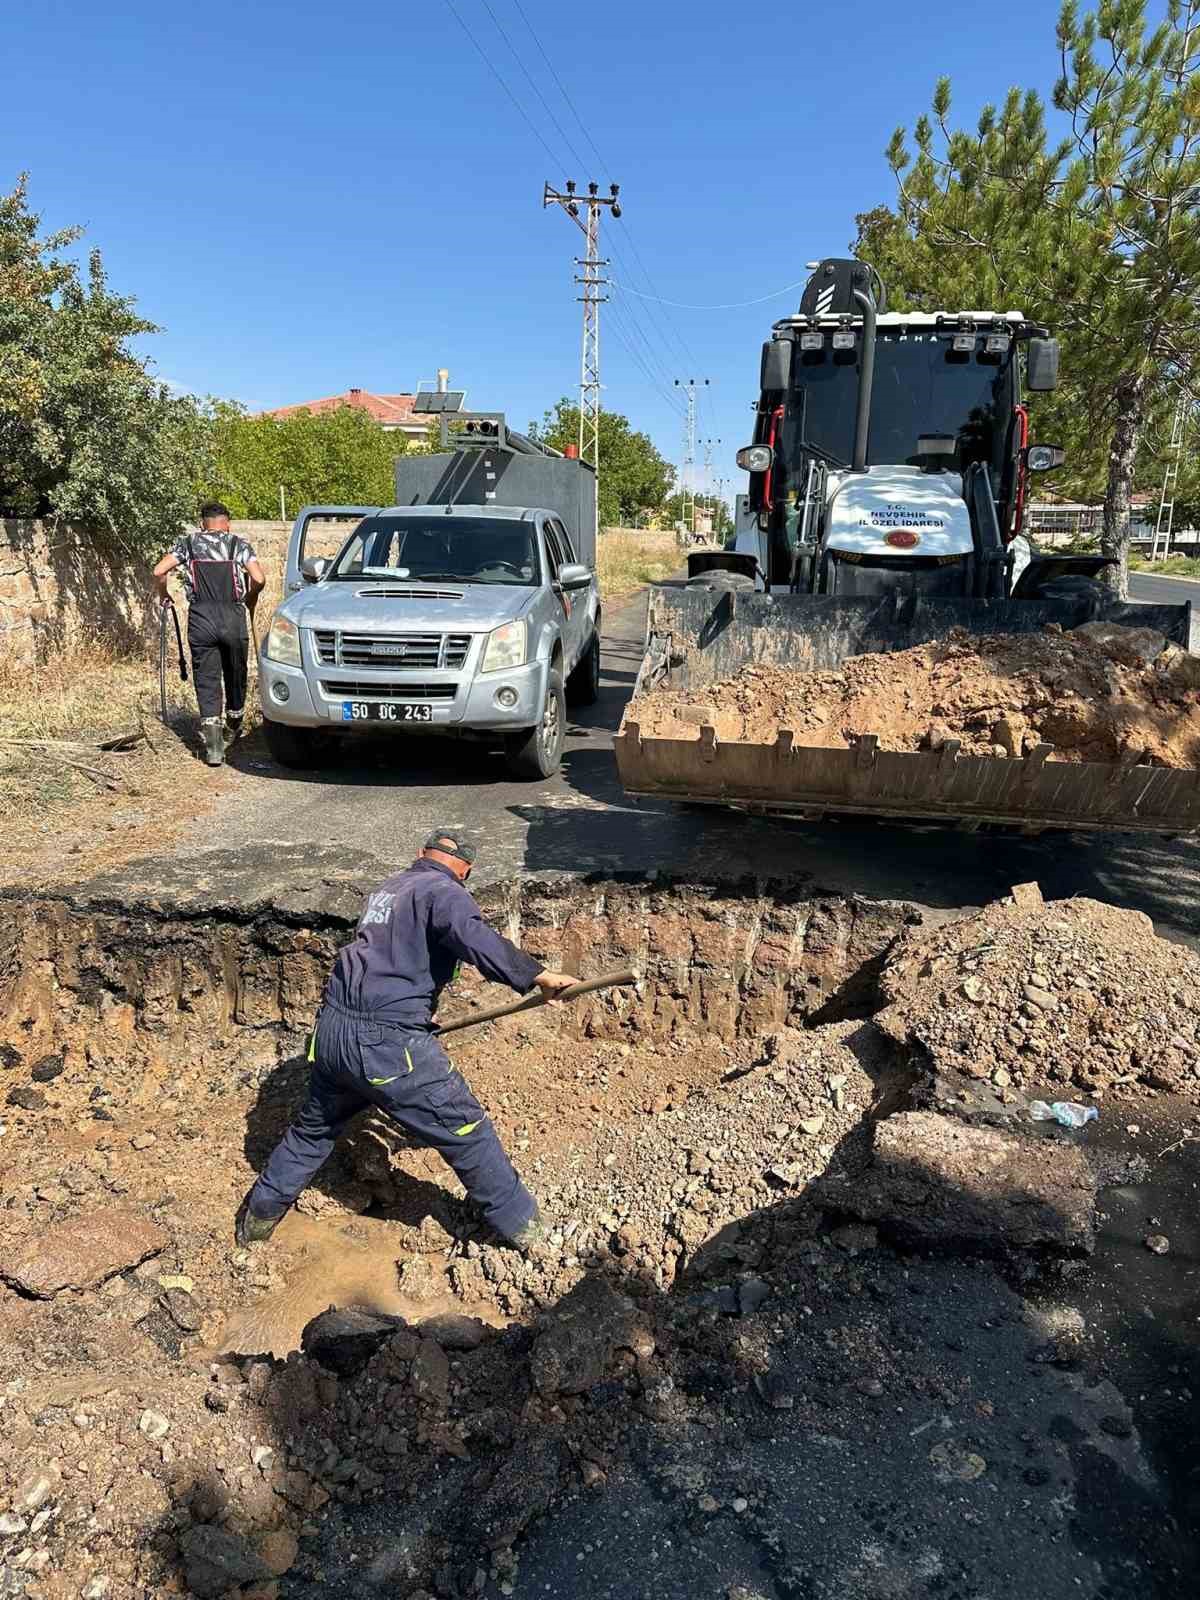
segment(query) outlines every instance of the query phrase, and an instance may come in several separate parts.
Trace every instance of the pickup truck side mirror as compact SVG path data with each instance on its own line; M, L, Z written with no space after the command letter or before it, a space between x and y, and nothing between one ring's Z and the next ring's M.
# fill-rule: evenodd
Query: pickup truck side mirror
M300 568L301 575L307 583L314 583L320 581L328 569L330 564L327 559L319 557L309 557L302 561Z
M564 563L560 568L558 574L558 586L564 590L577 590L585 587L590 583L592 574L589 568L581 563Z

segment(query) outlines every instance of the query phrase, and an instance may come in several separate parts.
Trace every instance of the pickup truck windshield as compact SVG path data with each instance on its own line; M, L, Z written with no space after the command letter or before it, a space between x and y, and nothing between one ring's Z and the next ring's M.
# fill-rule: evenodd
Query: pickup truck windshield
M539 580L539 565L533 525L525 522L452 516L441 513L427 517L367 518L340 554L329 577L334 580L398 579L534 586Z

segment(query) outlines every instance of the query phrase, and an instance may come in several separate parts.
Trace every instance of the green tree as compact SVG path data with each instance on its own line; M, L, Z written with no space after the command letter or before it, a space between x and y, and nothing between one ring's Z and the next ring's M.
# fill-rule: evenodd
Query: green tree
M192 487L205 462L208 434L195 404L154 379L129 346L132 338L159 330L134 311L134 301L109 290L99 252L92 251L85 274L66 253L82 234L76 227L40 237L40 218L29 210L24 174L11 192L0 197L0 513L54 516L115 531L131 543L149 548L171 535L194 509Z
M617 412L601 412L599 429L599 521L602 526L631 525L641 513L657 510L664 504L674 476L674 468L661 456L647 434L633 429L628 419ZM579 407L564 397L545 415L541 424L530 423L529 435L560 450L577 444L579 435Z
M713 538L724 539L733 529L733 518L727 503L715 496L697 492L694 498L697 515L703 512L711 512L713 519ZM663 519L668 527L673 529L679 521L687 522L692 504L692 497L679 491L667 498L662 509Z
M394 459L414 447L404 434L386 431L374 419L359 409L344 405L325 412L298 411L287 417L254 416L230 402L213 401L209 411L212 434L212 471L200 489L223 499L235 517L277 518L282 485L287 515L293 517L303 503L390 505L395 499Z
M1054 327L1064 338L1065 389L1038 417L1041 436L1060 428L1062 442L1075 451L1075 482L1104 483L1103 551L1119 561L1109 580L1124 592L1132 491L1149 436L1159 435L1180 389L1196 394L1200 361L1200 0L1168 0L1166 20L1151 28L1143 0L1107 0L1082 18L1067 0L1057 26L1060 73L1052 101L1064 120L1065 137L1052 145L1039 93L1012 88L1000 107L985 105L973 133L951 128L949 80L939 81L931 111L913 126L914 160L899 129L887 152L900 189L897 207L860 217L858 250L878 267L904 309L1018 306Z

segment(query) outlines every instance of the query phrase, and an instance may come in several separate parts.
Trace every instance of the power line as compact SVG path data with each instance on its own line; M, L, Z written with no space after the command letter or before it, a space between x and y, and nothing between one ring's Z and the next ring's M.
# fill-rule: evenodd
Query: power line
M694 311L716 311L743 308L762 304L804 285L808 280L798 280L770 293L751 299L737 302L710 304L697 304L680 302L645 293L628 284L612 279L612 285L640 298L667 306Z
M611 173L588 129L575 106L529 18L520 0L514 0L514 4L544 61L562 96L579 126L592 152L607 178L611 179Z
M453 0L446 0L447 5L491 73L528 126L552 163L557 164L558 158L552 150L520 101L499 72L458 10Z
M611 171L561 78L520 0L514 0L514 4L573 117L605 174L611 179ZM650 291L656 291L656 287L631 235L626 231L625 238ZM687 365L694 368L696 364L689 346L678 334L669 317L664 319ZM651 325L659 334L669 361L673 363L676 358L669 341L651 318ZM607 246L612 257L619 263L622 259L619 248L610 240ZM646 298L660 299L655 292Z
M489 0L481 0L484 6L508 48L512 54L530 86L578 166L582 168L588 164L580 155L562 126L526 65L524 60L498 17Z

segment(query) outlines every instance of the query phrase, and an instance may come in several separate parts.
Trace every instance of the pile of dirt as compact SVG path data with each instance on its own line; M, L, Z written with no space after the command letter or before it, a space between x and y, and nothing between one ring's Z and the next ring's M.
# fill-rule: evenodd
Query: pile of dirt
M1045 903L1036 885L1029 884L973 916L926 934L913 932L904 937L884 969L882 984L888 1006L874 1019L890 1036L914 1049L920 1064L936 1073L988 1079L1003 1091L1077 1088L1093 1095L1109 1090L1166 1091L1200 1100L1200 953L1157 936L1148 916L1085 898Z
M940 749L948 740L958 740L966 754L1020 757L1044 742L1053 746L1052 759L1076 762L1109 762L1132 757L1146 764L1185 768L1200 765L1200 663L1153 630L1094 623L1065 633L1054 624L1037 634L974 637L956 628L944 640L893 653L875 653L849 658L839 671L806 672L749 663L738 676L691 693L663 689L632 702L625 716L647 737L698 739L701 725L711 725L720 740L771 744L781 729L792 729L797 745L846 749L864 734L875 734L886 751Z

